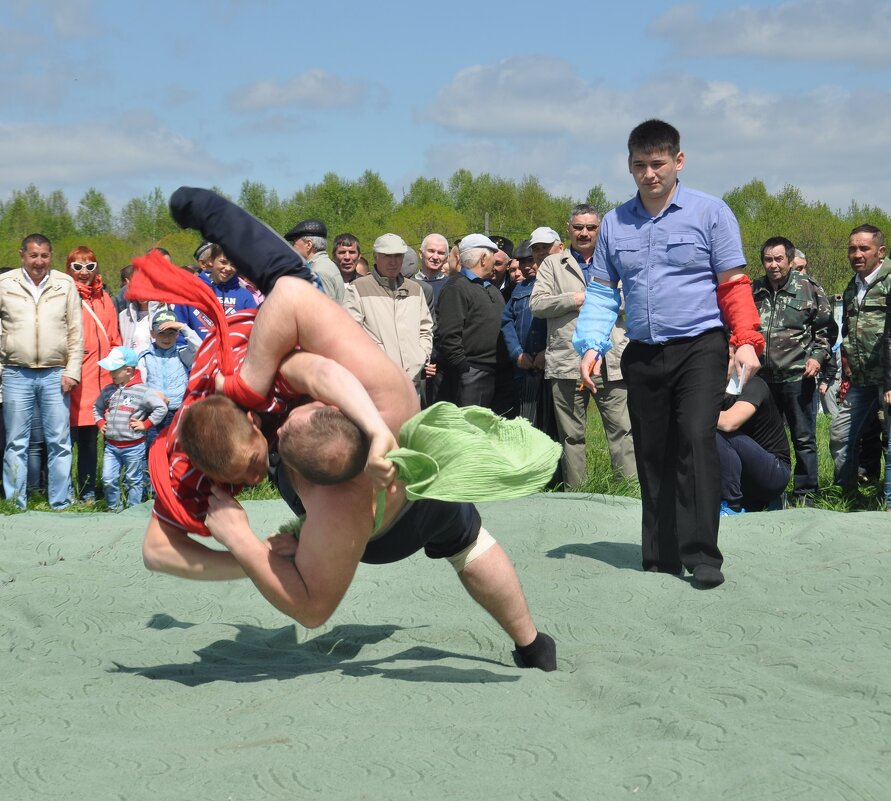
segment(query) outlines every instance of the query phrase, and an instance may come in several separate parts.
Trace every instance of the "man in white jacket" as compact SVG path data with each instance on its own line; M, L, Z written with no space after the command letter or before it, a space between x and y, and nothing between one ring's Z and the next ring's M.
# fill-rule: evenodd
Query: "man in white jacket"
M53 509L64 509L72 502L71 472L72 468L69 407L69 393L80 380L84 346L80 298L72 278L65 273L51 270L52 248L50 240L40 234L32 234L23 239L21 251L22 269L10 271L0 276L0 323L2 330L0 361L3 366L3 414L7 435L3 475L5 496L23 510L27 504L27 453L35 401L39 404L48 453L48 500Z

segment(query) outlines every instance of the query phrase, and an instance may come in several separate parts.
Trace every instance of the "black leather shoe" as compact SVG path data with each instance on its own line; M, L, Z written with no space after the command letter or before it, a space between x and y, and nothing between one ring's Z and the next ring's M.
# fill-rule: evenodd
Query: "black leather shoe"
M676 566L650 565L645 572L670 574L678 577L682 577L684 573L684 569L683 566L675 567Z
M702 588L711 588L716 587L723 583L725 579L723 574L719 568L704 564L699 564L694 567L692 572L693 576L693 583Z

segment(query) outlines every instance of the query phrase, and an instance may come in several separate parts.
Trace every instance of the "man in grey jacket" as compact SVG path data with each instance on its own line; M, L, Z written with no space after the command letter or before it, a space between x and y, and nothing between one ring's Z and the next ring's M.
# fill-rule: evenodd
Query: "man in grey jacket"
M564 485L569 489L575 489L586 482L586 421L590 392L580 387L578 378L580 359L572 344L572 338L584 296L601 217L597 208L580 203L571 210L567 227L571 248L547 256L540 264L530 302L531 313L547 320L548 336L545 357L545 377L551 384L556 422L564 451L562 463ZM628 339L618 324L612 331L613 349L607 353L602 377L598 379L595 401L600 412L609 448L612 471L619 477L636 478L636 469L630 420L627 409L627 393L620 366L620 356Z
M23 240L21 250L22 269L10 271L0 276L0 323L2 330L0 358L3 368L3 414L7 434L3 476L5 496L23 510L27 505L27 453L35 402L39 402L41 419L47 444L48 498L51 508L58 510L70 506L72 495L71 472L72 468L69 408L69 394L80 380L84 346L80 297L70 275L51 269L52 247L49 239L40 234L31 234Z

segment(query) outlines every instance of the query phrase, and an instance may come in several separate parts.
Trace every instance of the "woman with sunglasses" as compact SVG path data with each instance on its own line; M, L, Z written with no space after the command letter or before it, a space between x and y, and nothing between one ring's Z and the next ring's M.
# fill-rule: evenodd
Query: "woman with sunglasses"
M97 430L93 414L93 406L103 386L112 381L107 372L99 367L99 360L106 357L112 348L122 344L118 326L118 315L113 299L104 288L95 252L85 246L79 246L69 253L66 262L67 273L73 278L81 300L83 327L84 351L81 381L71 393L70 413L72 446L77 446L77 478L75 489L83 503L92 504L95 500L95 492L97 460Z

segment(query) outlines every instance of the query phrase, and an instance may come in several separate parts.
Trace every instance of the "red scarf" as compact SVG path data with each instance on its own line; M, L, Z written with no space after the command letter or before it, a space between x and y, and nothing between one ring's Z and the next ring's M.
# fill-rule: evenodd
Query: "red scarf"
M88 301L94 300L102 296L103 290L103 283L101 275L97 275L91 283L85 283L75 280L74 283L82 299Z
M152 250L146 255L132 259L136 271L129 282L125 296L128 301L159 301L167 303L190 305L208 316L218 331L218 343L228 342L228 328L224 310L211 288L190 271L174 265L156 250ZM231 352L228 348L222 348L218 354L221 370L224 376L230 376L233 371Z
M228 327L223 308L210 287L189 271L174 265L155 249L148 254L131 260L137 272L132 276L125 295L127 300L140 301L154 300L168 303L189 305L200 310L210 318L218 331L217 343L228 343ZM191 517L178 501L171 484L167 448L169 428L158 436L149 453L149 471L156 494L181 527L186 530L207 536L212 535L204 523ZM221 371L224 376L231 376L233 371L232 352L228 347L221 347L217 355Z

